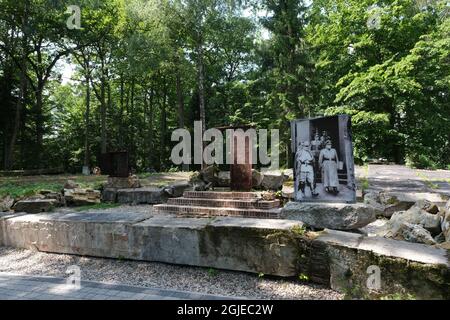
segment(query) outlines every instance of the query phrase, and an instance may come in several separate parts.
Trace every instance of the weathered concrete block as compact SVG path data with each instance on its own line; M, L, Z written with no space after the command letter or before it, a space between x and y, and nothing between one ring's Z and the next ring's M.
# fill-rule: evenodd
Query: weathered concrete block
M281 276L296 276L303 272L312 281L327 284L333 289L369 297L395 293L413 294L416 298L431 298L450 299L450 266L446 250L423 245L339 231L304 232L299 221L243 218L192 219L140 213L95 213L81 212L26 215L0 215L0 245L32 249L49 252L152 261L235 270ZM381 286L376 292L367 288L368 271L369 266L379 266L381 273Z
M104 188L102 192L102 201L106 202L110 202L114 203L117 202L117 189L115 188Z
M419 299L450 299L450 265L447 255L447 250L437 248L421 244L410 243L377 237L368 237L357 234L332 230L325 230L314 240L316 254L326 254L329 266L329 272L330 288L362 298L374 298L390 294L404 295L410 294ZM378 267L380 271L380 287L376 289L371 289L367 287L368 268L372 266Z
M58 201L54 199L34 199L30 200L23 200L16 202L13 208L15 212L37 213L50 211L57 205Z
M117 202L124 204L158 204L167 201L168 196L164 193L164 188L146 187L145 188L127 189L117 189Z
M326 228L340 230L349 230L361 228L376 220L376 209L370 205L357 203L355 204L333 203L315 203L289 202L281 209L281 218L285 219L302 221L309 226L316 228Z

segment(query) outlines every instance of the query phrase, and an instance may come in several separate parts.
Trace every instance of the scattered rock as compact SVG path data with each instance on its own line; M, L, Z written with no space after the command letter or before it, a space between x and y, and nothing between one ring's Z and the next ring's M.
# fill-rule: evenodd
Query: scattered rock
M66 189L72 189L79 188L79 184L75 183L73 180L69 180L64 184L63 188Z
M421 243L429 245L433 245L437 243L436 242L431 235L430 232L423 228L422 226L415 224L404 222L400 226L396 231L396 233L392 235L392 238L399 240L404 240L410 242L417 243Z
M285 180L285 176L282 174L264 174L263 177L261 184L264 189L277 191L282 189L283 183Z
M0 212L6 212L10 210L14 203L14 199L7 195L6 197L1 200L0 201Z
M118 189L131 188L140 188L141 186L139 178L135 175L132 175L128 177L108 177L107 182L104 187L105 188L114 188Z
M55 205L58 206L64 206L65 204L65 199L61 192L56 192L49 190L40 190L38 195L42 195L45 199L52 199L56 200Z
M396 224L398 225L402 223L408 223L420 225L425 229L429 231L433 236L438 235L441 231L441 224L440 217L437 215L431 214L422 209L415 206L406 211L401 211L394 214L390 220L394 225Z
M443 215L441 223L441 228L444 235L446 241L449 242L450 242L450 209L446 209L443 213Z
M56 206L57 200L53 199L27 199L25 200L17 201L13 208L15 212L37 213L44 212L48 212L50 211Z
M230 185L231 178L230 177L230 172L228 171L221 171L218 173L218 177L217 186L222 187L229 187Z
M445 242L446 238L445 240L445 236L443 232L440 233L440 234L434 237L434 241L437 243L440 243Z
M441 248L446 250L450 250L450 243L449 241L445 241L447 242L440 243L436 245L436 247Z
M435 204L427 200L418 200L414 205L414 206L426 211L429 213L433 214L437 214L439 211L439 207Z
M376 214L377 210L370 205L357 203L356 204L334 203L312 203L290 202L281 210L281 218L284 219L299 220L311 227L322 229L323 228L342 230L351 230L361 228L376 220Z
M380 202L384 207L384 217L391 217L395 212L407 210L412 207L416 202L412 200L400 193L396 194L389 193L385 193L381 192L379 198L380 198Z
M170 196L171 197L179 197L183 196L184 191L186 191L192 189L192 187L189 183L185 182L179 182L181 183L176 183L164 188L164 192Z
M100 203L101 197L100 191L96 190L76 188L77 189L64 189L64 198L67 205L72 206L78 206L91 205L95 204Z
M386 216L389 215L385 213L386 208L385 206L381 204L380 196L380 192L375 192L371 191L373 192L369 192L364 195L364 203L376 208L377 212L377 216Z
M206 188L207 184L203 181L195 181L193 184L193 190L196 191L206 191Z
M253 188L258 188L260 187L263 180L263 174L258 171L259 170L252 169L252 184Z
M438 236L441 232L441 219L439 215L429 213L421 208L421 202L417 205L412 207L408 210L394 213L390 220L377 232L377 235L387 238L403 239L407 241L418 242L429 244L431 238L435 244L436 241L432 238ZM430 237L426 236L421 229L423 229L430 233ZM417 226L421 228L412 228L410 225ZM416 239L414 241L410 239Z
M219 172L218 168L215 166L208 166L200 171L200 179L201 179L208 184L208 183L212 183L215 185L216 185L218 181L218 177L217 176Z
M272 201L276 199L276 197L274 193L270 192L262 192L261 195L261 200L266 201Z

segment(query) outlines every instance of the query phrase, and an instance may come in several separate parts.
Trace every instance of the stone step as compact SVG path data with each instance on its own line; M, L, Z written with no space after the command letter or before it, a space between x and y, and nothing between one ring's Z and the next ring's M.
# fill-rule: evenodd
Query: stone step
M219 191L185 191L183 195L184 198L192 198L215 199L255 199L259 198L259 193L255 192L229 192L223 191L225 192Z
M174 198L168 199L167 204L174 205L194 206L209 207L218 207L222 208L226 207L231 208L258 209L269 209L278 208L280 205L280 201L278 200L265 201L257 199L215 199L193 198L186 198Z
M157 212L161 213L176 214L185 217L200 217L223 216L245 217L248 218L279 218L280 209L272 209L268 210L256 209L230 208L205 207L203 206L186 206L178 205L162 204L157 205L152 206Z

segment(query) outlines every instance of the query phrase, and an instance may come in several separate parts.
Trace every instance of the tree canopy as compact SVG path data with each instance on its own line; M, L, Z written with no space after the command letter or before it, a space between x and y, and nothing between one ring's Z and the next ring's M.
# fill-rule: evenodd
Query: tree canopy
M447 1L397 0L250 0L244 1L222 0L20 0L0 0L0 135L2 168L6 170L63 166L67 171L80 172L82 166L97 166L102 152L128 149L131 165L137 170L168 170L175 166L170 162L171 131L182 126L193 131L194 120L202 120L203 129L232 124L249 124L258 128L280 128L281 146L281 164L288 165L290 132L289 121L297 118L349 113L352 117L356 160L361 163L373 158L382 158L419 167L445 168L450 166L450 8ZM72 14L66 9L73 4L81 8L80 28L68 28L67 21Z

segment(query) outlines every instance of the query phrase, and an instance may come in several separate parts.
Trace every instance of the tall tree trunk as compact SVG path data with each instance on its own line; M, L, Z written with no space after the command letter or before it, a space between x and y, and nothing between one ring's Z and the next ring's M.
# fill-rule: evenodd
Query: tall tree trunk
M164 163L165 163L166 157L166 142L167 120L166 103L167 95L167 88L166 77L164 76L162 80L163 80L163 93L161 107L161 112L160 133L160 165Z
M179 64L179 60L177 57L176 76L176 89L177 93L178 111L178 122L179 128L184 128L184 101L182 84L180 71Z
M137 147L136 149L135 128L135 123L137 122L137 118L135 118L134 111L135 88L135 80L133 77L131 84L131 95L130 108L131 106L130 118L131 120L129 124L129 129L131 137L131 140L129 145L130 151L130 163L133 168L136 168L136 153Z
M84 166L89 167L90 163L89 158L90 160L89 141L89 137L90 115L90 76L89 66L87 69L85 78L86 82L86 100L85 121L85 136L84 147L85 151L84 158Z
M149 164L151 168L154 168L154 157L153 130L154 130L153 123L153 112L154 108L153 103L153 95L154 97L153 87L150 87L150 91L149 106L150 107L149 114L149 127L148 136L149 152L148 156L149 160Z
M204 75L203 52L203 45L201 41L200 41L197 47L198 59L198 77L199 99L199 106L201 126L202 138L202 145L204 144L203 139L203 135L206 129L205 108L205 100L204 79ZM202 162L201 166L202 170L205 167L204 162L202 156Z
M20 78L19 97L17 101L15 114L13 128L10 140L7 146L5 156L5 169L8 170L12 169L14 165L14 152L18 134L20 127L20 121L22 110L24 109L26 96L27 92L27 87L28 81L26 77L27 67L27 59L26 55L28 39L25 33L22 38L21 45L23 51L22 62L22 68L20 74ZM29 2L30 1L26 0L24 4L24 13L22 23L22 30L26 30L28 23L28 10Z
M101 111L100 109L101 115L101 153L106 153L107 149L106 144L106 111L105 90L105 86L104 79L102 79L101 82L100 94L101 96L100 102L101 106Z
M43 148L44 119L43 118L43 91L44 85L43 81L39 80L38 81L37 89L35 93L36 97L35 111L36 113L36 148L37 164L37 168L41 168L42 164Z
M124 102L124 85L123 74L121 74L120 77L120 106L119 125L119 145L120 149L122 149L124 144L123 123Z

